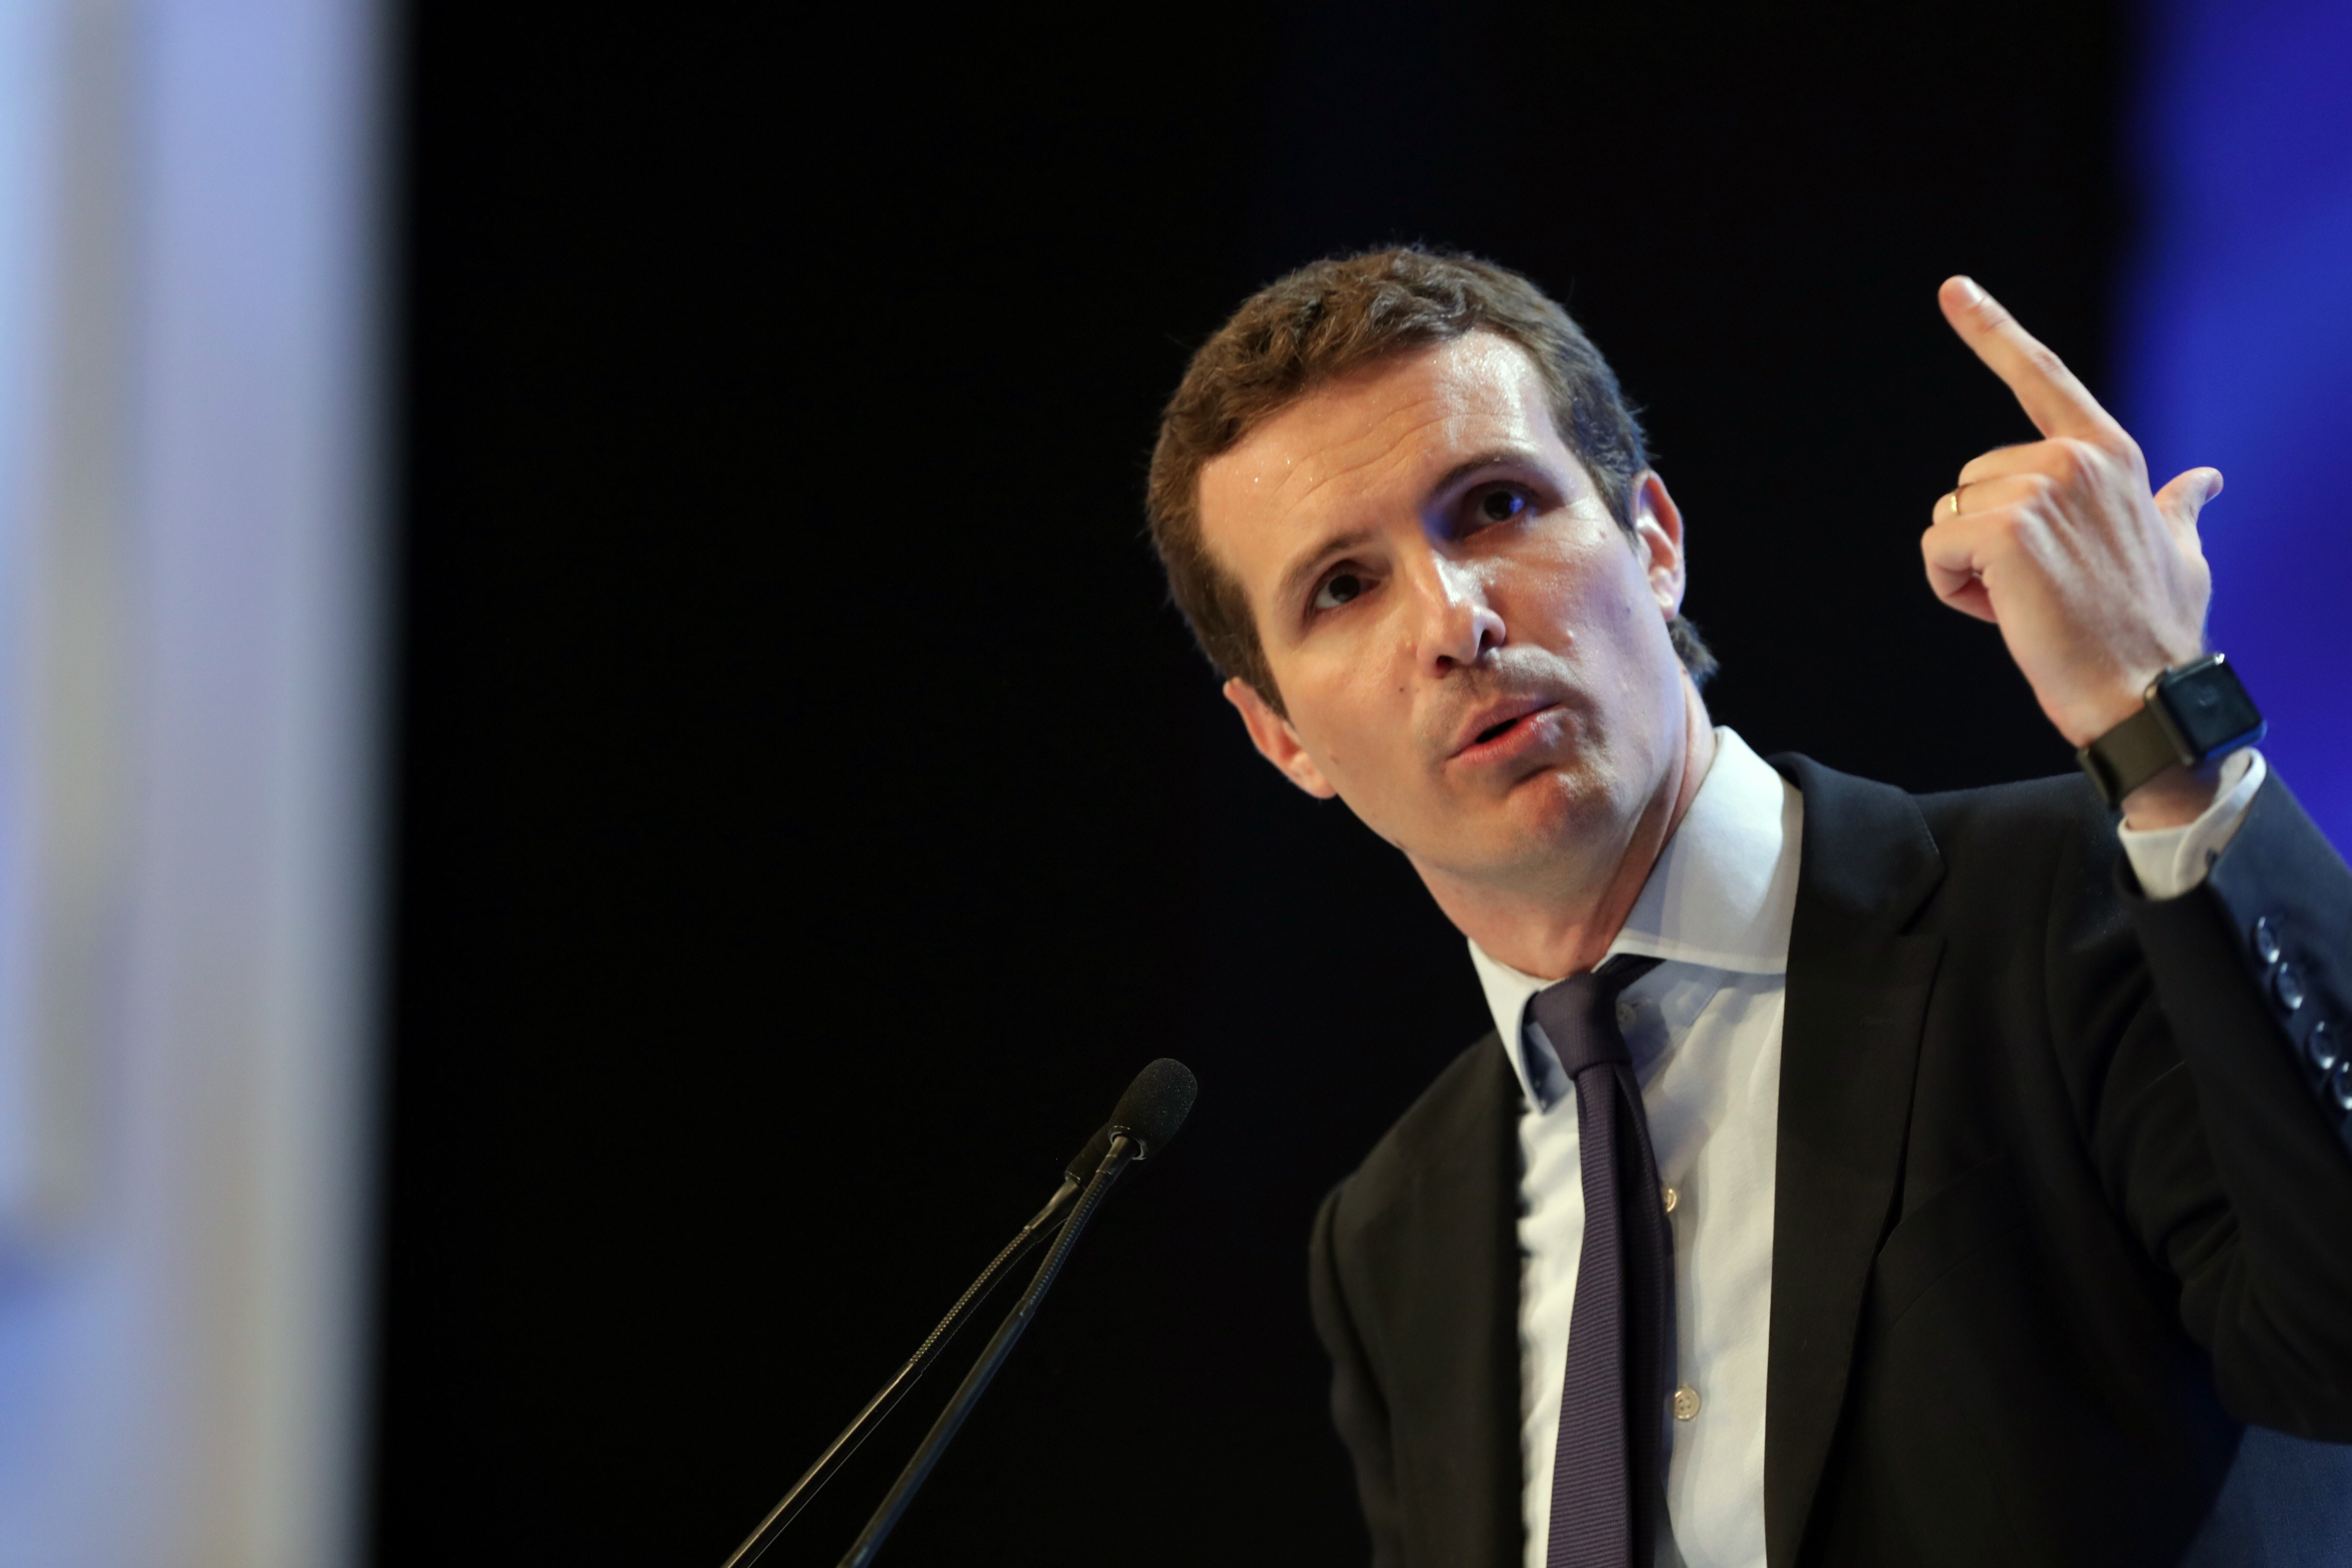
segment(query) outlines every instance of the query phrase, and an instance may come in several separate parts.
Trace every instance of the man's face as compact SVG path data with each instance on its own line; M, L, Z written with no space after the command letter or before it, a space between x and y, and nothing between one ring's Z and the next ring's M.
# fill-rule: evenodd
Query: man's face
M1637 538L1629 540L1556 430L1540 377L1522 349L1492 334L1477 333L1389 359L1303 397L1203 469L1199 498L1206 543L1246 592L1286 719L1238 680L1226 688L1263 753L1309 793L1339 796L1424 873L1459 883L1509 883L1558 869L1560 858L1613 868L1641 816L1679 768L1686 719L1681 670L1666 628L1683 594L1680 519L1655 476L1644 476L1634 500Z

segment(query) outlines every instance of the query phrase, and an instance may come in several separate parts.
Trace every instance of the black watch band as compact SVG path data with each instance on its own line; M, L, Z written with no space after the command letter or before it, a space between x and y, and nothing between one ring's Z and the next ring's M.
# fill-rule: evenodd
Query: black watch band
M2146 690L2143 709L2076 752L2079 763L2110 808L2117 806L2126 795L2176 763L2193 769L2213 759L2260 742L2267 725L2223 655L2212 654L2161 674Z

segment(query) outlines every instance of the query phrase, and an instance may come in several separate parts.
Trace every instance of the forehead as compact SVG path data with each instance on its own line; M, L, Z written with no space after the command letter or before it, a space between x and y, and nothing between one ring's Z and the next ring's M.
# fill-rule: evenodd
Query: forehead
M1421 490L1466 456L1514 447L1538 455L1565 455L1551 419L1546 387L1531 358L1515 343L1488 332L1475 332L1392 356L1310 392L1273 416L1202 469L1200 497L1202 522L1213 551L1249 575L1244 558L1269 523L1315 519L1406 494L1418 500Z

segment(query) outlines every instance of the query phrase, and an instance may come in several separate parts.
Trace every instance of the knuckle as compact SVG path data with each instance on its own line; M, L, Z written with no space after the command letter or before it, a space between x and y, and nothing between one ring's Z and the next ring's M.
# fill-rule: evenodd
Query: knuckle
M2076 437L2062 437L2053 441L2054 473L2051 477L2072 482L2079 482L2089 478L2098 467L2098 455L2089 443Z
M2028 452L2032 443L2011 443L1993 447L1969 460L1959 472L1958 483L1963 485L1980 482L1999 477L2001 471L2012 468L2020 459L2016 455Z
M1988 547L1988 552L2007 556L2035 553L2041 542L2049 537L2050 524L2044 510L2029 504L2007 506L1987 518L1987 532L1992 542Z

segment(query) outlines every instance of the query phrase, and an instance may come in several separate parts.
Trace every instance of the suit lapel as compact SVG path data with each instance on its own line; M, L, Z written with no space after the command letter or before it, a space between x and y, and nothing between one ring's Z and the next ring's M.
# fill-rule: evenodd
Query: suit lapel
M1942 861L1917 806L1905 792L1835 773L1798 756L1771 760L1798 784L1804 800L1800 879L1788 973L1776 1161L1775 1237L1769 1352L1765 1492L1768 1562L1775 1568L1792 1568L1836 1431L1872 1263L1893 1213L1927 997L1941 952L1940 937L1902 934L1902 928L1942 877Z
M1519 1562L1522 1540L1518 1312L1521 1271L1516 1232L1518 1174L1517 1086L1505 1053L1491 1037L1474 1056L1424 1160L1413 1161L1411 1183L1362 1232L1363 1279L1381 1288L1374 1326L1396 1442L1397 1487L1416 1563L1506 1565Z

